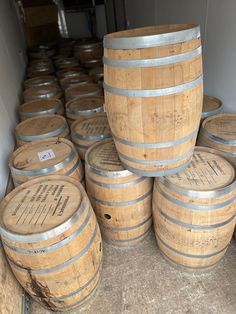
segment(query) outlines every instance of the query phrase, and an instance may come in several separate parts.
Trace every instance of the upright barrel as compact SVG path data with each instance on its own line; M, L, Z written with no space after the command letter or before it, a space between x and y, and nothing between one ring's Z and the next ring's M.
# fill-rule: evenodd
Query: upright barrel
M66 103L66 117L69 124L70 124L77 120L78 121L82 121L93 116L98 113L100 113L104 111L104 106L103 108L104 102L104 98L101 96L90 96L80 99L74 99Z
M85 74L79 74L76 76L77 75L70 76L72 77L67 77L60 80L60 84L63 90L67 89L67 88L79 85L88 84L88 83L92 83L92 81L91 77Z
M88 62L92 60L101 60L103 55L103 46L101 41L89 41L91 42L79 43L74 46L74 57L78 58L81 64L85 65Z
M127 169L140 175L149 176L160 176L174 174L187 167L192 157L201 117L203 96L201 40L199 27L191 24L167 25L128 30L109 34L104 37L104 77L105 105L109 123L121 161Z
M202 121L207 118L214 115L221 113L221 112L223 109L221 100L218 99L214 97L206 95L204 95L203 102L203 108L202 112L201 121Z
M28 88L24 91L24 101L26 102L38 99L49 99L54 98L61 99L62 97L62 92L60 88L57 84L51 84L53 85L41 86L36 86Z
M87 83L85 84L84 84L77 86L70 87L65 90L65 95L66 101L69 101L73 99L79 99L85 97L93 96L97 96L102 95L102 88L96 84L91 83Z
M215 150L201 147L196 147L193 157L192 163L184 170L174 175L155 179L153 195L153 212L154 226L157 242L161 251L166 258L176 266L189 272L201 272L209 270L215 266L223 258L231 239L235 225L236 174L235 167Z
M107 138L111 138L112 137L107 119L106 113L101 113L85 120L79 121L75 121L71 126L71 138L76 148L81 159L83 160L85 159L85 155L88 149L94 144L98 142L102 141Z
M86 152L86 184L87 192L96 214L99 222L104 239L108 242L116 246L122 247L135 245L145 238L149 231L152 223L151 203L153 182L151 178L141 177L124 169L120 162L113 140L108 139L94 145Z
M56 99L50 98L52 99L38 99L24 103L19 107L19 113L21 121L25 120L32 117L37 116L52 114L63 114L64 112L64 108L61 100L60 99Z
M83 183L84 181L84 169L73 143L66 139L51 137L53 138L44 139L32 142L24 145L13 152L9 161L9 165L14 184L16 186L34 178L51 174L53 174L69 176Z
M55 84L57 84L57 78L55 76L51 75L44 75L46 76L33 77L35 78L28 79L24 81L24 85L25 89L36 86L45 86Z
M7 195L0 205L0 226L2 242L10 265L17 279L27 292L38 302L49 310L57 312L63 311L67 312L71 309L81 304L95 289L99 281L101 270L102 253L101 236L95 215L85 192L80 183L72 178L54 175L42 178L37 178L21 185Z
M68 138L70 132L65 118L59 115L55 115L51 114L52 115L46 115L33 117L19 123L16 127L15 131L16 139L18 147L30 142L51 137L59 137Z
M201 145L210 147L219 150L225 154L225 156L230 157L232 161L236 164L236 113L223 113L222 114L218 114L214 116L210 117L203 121L200 131L198 139L198 144Z

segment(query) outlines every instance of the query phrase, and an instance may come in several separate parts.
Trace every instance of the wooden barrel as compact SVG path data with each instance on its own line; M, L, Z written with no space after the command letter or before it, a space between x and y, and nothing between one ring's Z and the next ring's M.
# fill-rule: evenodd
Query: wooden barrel
M68 88L65 91L65 95L66 101L68 101L74 99L79 99L83 97L93 96L102 95L102 88L96 84L90 83L86 83L88 84L85 84Z
M54 61L54 63L56 67L58 70L61 69L68 69L73 68L79 66L78 60L75 58L72 57L68 58L62 58Z
M161 176L177 173L188 165L191 159L198 131L201 116L203 95L201 42L199 27L191 24L182 25L165 25L135 29L109 34L104 37L104 72L105 108L118 152L121 160L126 169L144 176Z
M222 106L222 102L218 99L214 97L206 95L204 95L203 102L203 108L201 118L201 123L204 119L217 114L221 112L223 110Z
M75 99L70 101L66 103L66 113L67 121L69 125L75 121L82 121L93 116L95 114L103 112L104 110L103 103L104 105L104 98L101 96L89 96L81 99Z
M38 178L24 183L7 195L0 205L1 210L0 223L2 240L9 263L17 279L27 292L37 301L48 309L56 312L67 311L83 302L95 289L100 278L102 255L101 237L96 218L86 194L80 183L72 178L53 175L48 177Z
M58 79L62 80L60 79L76 76L81 74L85 74L85 69L80 67L75 67L77 68L69 69L65 69L57 71L56 74L58 78Z
M80 63L84 65L87 61L98 59L102 59L103 53L103 45L101 41L91 41L93 42L82 43L76 44L74 47L74 58L75 56L78 60L79 58Z
M26 120L20 123L16 127L15 132L17 144L18 147L30 142L51 137L58 137L69 138L69 129L65 118L59 115L55 115L46 115L33 117Z
M122 247L135 245L145 238L149 231L152 223L151 203L153 182L152 178L143 178L124 169L120 162L113 140L108 139L94 145L86 152L86 182L87 192L96 214L104 239L113 245Z
M53 114L63 114L64 112L64 108L62 103L61 100L54 98L56 99L51 98L53 99L39 99L27 102L23 104L19 107L19 113L21 121L22 121L35 116Z
M51 174L55 174L69 176L83 183L84 181L84 169L73 143L66 139L53 137L55 138L44 139L32 142L21 147L14 151L9 161L9 165L14 184L16 186L34 178Z
M57 78L55 76L51 75L48 75L44 76L36 77L29 79L25 80L24 83L24 87L25 89L36 86L45 86L55 84L57 84Z
M38 60L32 61L27 69L27 75L29 78L32 77L42 76L49 75L53 74L55 70L51 60L43 59L42 60Z
M54 50L55 46L53 42L52 44L46 44L34 47L31 47L29 50L29 55L30 59L45 59L53 57L56 53L55 48Z
M83 64L85 68L89 69L87 70L99 67L102 67L103 63L102 59L93 59L95 60L90 60L83 63L85 64Z
M112 137L106 114L102 113L93 117L82 121L75 121L71 126L71 138L79 154L79 156L83 161L85 158L85 154L88 149L95 143L99 142L107 138L111 138Z
M104 71L103 66L101 67L93 68L93 69L89 71L89 75L93 78L94 83L98 83L102 78L103 80L104 75Z
M235 170L232 164L223 157L219 155L217 151L201 147L196 147L194 154L192 163L184 170L174 175L155 179L153 195L153 212L154 226L157 242L161 251L165 257L175 265L184 270L191 272L197 272L206 271L214 267L223 257L230 242L234 230L235 222L235 207L236 191Z
M26 102L33 100L40 99L48 99L55 98L59 99L62 98L62 92L59 86L55 84L51 85L43 86L37 86L31 87L26 89L23 94L24 100Z
M63 90L64 90L70 87L86 84L91 83L93 82L91 77L85 74L78 74L76 77L75 75L73 76L67 77L63 79L60 80L60 84Z
M230 157L232 161L236 164L236 114L232 113L221 113L223 114L218 114L208 118L203 121L200 131L198 139L198 144L201 145L210 147L219 150L225 154L223 155Z

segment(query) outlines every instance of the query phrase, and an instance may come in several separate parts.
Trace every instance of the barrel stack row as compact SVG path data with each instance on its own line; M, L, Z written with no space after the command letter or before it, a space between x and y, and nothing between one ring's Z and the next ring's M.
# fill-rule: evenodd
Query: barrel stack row
M57 56L51 49L44 49L44 56L34 55L28 69L30 79L25 80L24 102L19 109L21 122L16 128L16 137L19 148L10 157L9 164L16 189L1 202L1 231L3 244L10 264L18 280L34 299L51 310L65 311L80 304L93 292L99 281L102 265L102 239L117 247L128 247L140 243L149 233L153 221L157 243L164 257L171 263L187 272L200 272L212 269L223 257L230 242L235 225L236 169L234 159L236 136L236 114L221 114L222 104L218 99L203 94L201 42L199 26L186 24L143 28L108 34L104 39L104 102L101 81L103 69L94 68L88 72L89 68L101 61L101 45L97 43L80 43L61 45ZM48 63L49 70L40 75L32 70L39 62ZM195 147L198 135L198 142L207 147Z

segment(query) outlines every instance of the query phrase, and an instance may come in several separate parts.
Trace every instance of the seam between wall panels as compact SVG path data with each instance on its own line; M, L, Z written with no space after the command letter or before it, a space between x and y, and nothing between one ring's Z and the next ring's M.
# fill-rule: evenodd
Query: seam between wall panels
M206 0L206 11L205 18L204 31L205 35L203 45L204 52L206 48L207 36L207 27L208 23L209 9L209 4L210 0Z

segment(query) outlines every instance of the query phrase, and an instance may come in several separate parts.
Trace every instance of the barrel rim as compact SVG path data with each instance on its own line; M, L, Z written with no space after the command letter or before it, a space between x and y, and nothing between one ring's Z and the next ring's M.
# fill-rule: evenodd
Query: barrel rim
M26 89L25 90L23 93L23 94L25 101L26 102L37 99L44 99L51 98L62 97L62 92L60 88L57 84L49 84L51 85L39 86L33 86ZM35 95L31 93L29 95L29 92L34 92L32 91L36 91L36 93ZM39 92L40 91L39 95L37 92L37 91Z
M123 49L136 49L154 47L162 46L167 45L171 45L188 41L189 40L195 39L200 37L200 26L196 24L168 24L164 25L140 28L133 29L132 31L136 31L142 29L147 30L156 29L167 26L171 26L180 29L175 31L158 34L149 35L143 36L125 36L130 30L121 31L117 34L125 35L122 37L113 37L115 33L111 33L105 36L103 42L104 48L120 50Z
M89 154L95 149L102 144L105 144L114 141L110 138L94 144L86 151L85 158L85 166L88 170L89 171L95 174L103 177L112 178L117 178L133 176L135 174L125 169L124 170L116 171L110 171L102 170L94 166L91 166L89 163Z
M17 175L22 176L33 176L31 177L37 176L50 174L50 173L58 171L67 166L71 161L77 157L79 161L80 164L80 160L77 152L72 142L64 138L50 137L52 138L41 139L26 144L16 149L12 154L9 159L8 164L11 171L12 172ZM57 142L57 141L62 142L67 145L71 148L71 153L67 156L61 161L49 167L44 167L37 170L33 169L29 170L21 169L17 168L14 164L14 158L16 158L22 151L30 149L33 146L35 146L41 143L54 142L52 143Z
M88 49L93 48L98 46L102 46L103 44L102 40L100 41L93 41L89 43L90 42L86 43L79 43L74 45L74 49Z
M168 177L157 178L164 186L178 194L186 196L190 198L200 198L204 199L213 198L226 195L230 193L236 189L236 165L232 163L232 161L224 155L224 154L217 150L206 147L199 146L195 146L195 151L206 152L210 153L215 154L226 160L231 166L234 170L234 180L228 185L222 188L211 190L203 191L193 190L181 187L169 181ZM156 178L154 184L157 184L157 182Z
M25 120L21 122L16 126L15 131L16 138L23 141L28 142L34 141L35 140L42 139L50 137L56 137L65 130L69 128L68 127L66 120L63 116L59 115L39 115ZM56 118L62 119L61 120L63 121L63 125L58 128L58 129L45 133L38 135L22 135L19 133L18 132L19 126L23 126L21 125L27 123L35 119L42 119L47 117Z
M62 101L60 99L56 98L49 98L47 99L37 99L23 103L19 108L19 114L22 116L31 117L42 114L49 114L53 113L58 112L61 110L59 109L63 109ZM42 101L51 102L52 105L55 104L55 107L50 108L46 110L38 111L23 111L24 107L29 106L32 104L34 107L34 104L39 103Z
M32 87L30 86L45 85L49 85L53 83L57 83L57 78L53 75L42 75L44 76L35 77L26 79L24 82L24 87L27 88ZM29 84L32 82L33 85Z
M84 210L83 208L90 205L89 201L83 188L80 182L73 178L67 177L60 175L48 175L50 176L41 177L33 179L24 183L17 187L6 196L0 203L1 212L0 221L0 234L1 234L8 239L16 242L25 243L33 243L42 241L46 241L55 237L56 237L71 228L80 218L81 214ZM43 181L50 181L54 180L68 181L76 186L81 193L81 200L80 204L78 204L77 208L71 216L65 221L49 230L31 234L23 234L14 232L9 230L3 225L2 216L4 211L3 209L6 204L16 195L18 191Z
M218 107L215 109L211 111L202 111L202 116L200 117L204 118L211 117L209 116L215 115L219 113L223 110L223 104L221 100L215 97L204 94L203 103L204 105L204 99L206 98L212 100L217 104L218 104Z
M235 117L235 121L236 119L236 113L219 113L219 114L206 118L203 122L200 131L200 133L207 137L209 139L215 142L226 145L231 146L236 146L236 140L228 140L222 137L218 136L215 135L206 130L205 126L207 122L211 121L209 120L217 119L224 116Z

